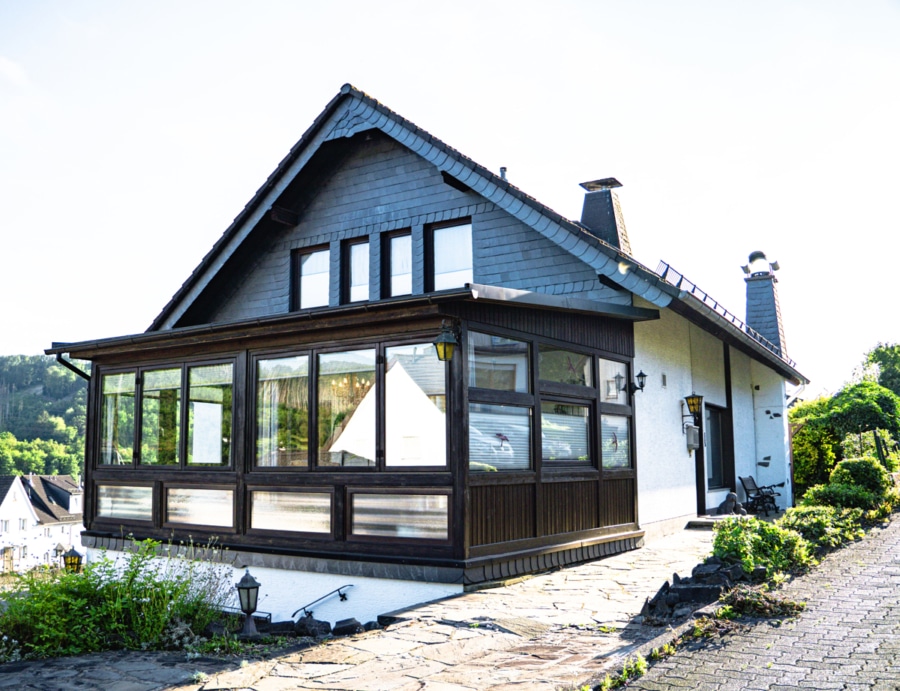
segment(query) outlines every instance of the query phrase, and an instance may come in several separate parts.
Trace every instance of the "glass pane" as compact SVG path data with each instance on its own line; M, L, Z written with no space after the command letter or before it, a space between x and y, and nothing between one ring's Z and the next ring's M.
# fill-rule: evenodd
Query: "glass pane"
M630 441L630 418L622 416L601 415L601 443L602 463L604 468L631 468Z
M398 494L368 495L356 493L352 497L352 534L359 535L447 540L449 535L448 518L448 495L420 495Z
M463 225L433 230L434 269L434 290L439 290L460 287L473 282L473 274L472 231L471 224Z
M600 358L599 363L599 373L601 385L601 402L628 405L628 395L627 391L628 381L628 369L626 364Z
M233 490L215 489L206 489L168 488L167 493L166 513L168 522L223 527L233 527Z
M251 496L251 527L255 529L276 530L298 532L331 533L331 495L327 493L252 491Z
M189 369L188 448L187 464L195 465L229 465L230 459L232 424L232 365L228 363L208 366L193 367Z
M148 521L152 520L152 505L153 491L152 487L97 485L97 505L99 518L112 518L128 520L141 520Z
M133 461L135 422L135 372L121 374L105 375L102 380L100 464L129 464Z
M527 470L531 468L531 410L527 408L501 405L469 404L469 466L472 471Z
M528 393L529 389L529 347L527 343L499 336L494 336L477 332L468 332L468 343L469 386L475 387Z
M181 410L181 368L147 371L142 374L141 431L140 463L144 464L175 465L179 463L180 418Z
M377 407L375 380L375 350L371 349L318 355L318 466L375 466L375 416Z
M542 454L544 463L590 464L590 415L588 406L566 404L550 402L544 402L541 406Z
M328 250L321 250L300 256L300 309L329 305L329 268L330 259Z
M542 380L566 384L586 386L592 386L592 375L591 370L592 356L574 352L547 345L539 345L539 378Z
M412 250L411 235L393 236L390 240L390 296L406 295L412 293Z
M309 390L308 355L295 357L261 360L257 363L256 440L256 465L262 467L308 466L309 414Z
M362 242L353 244L349 246L349 262L350 266L349 287L349 300L352 302L361 301L365 301L369 299L369 246L368 242Z
M446 367L437 357L436 350L431 343L387 348L386 353L387 368L385 381L386 393L386 466L446 466Z

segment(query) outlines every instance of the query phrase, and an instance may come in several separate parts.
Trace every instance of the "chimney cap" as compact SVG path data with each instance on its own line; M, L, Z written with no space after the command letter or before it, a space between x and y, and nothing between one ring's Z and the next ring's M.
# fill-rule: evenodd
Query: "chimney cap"
M593 192L612 189L622 187L622 183L613 177L580 183L580 186L588 192Z

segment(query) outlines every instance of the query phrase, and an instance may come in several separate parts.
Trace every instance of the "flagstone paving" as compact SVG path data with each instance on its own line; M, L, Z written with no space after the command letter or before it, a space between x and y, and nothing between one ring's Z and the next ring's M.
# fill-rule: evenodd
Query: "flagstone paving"
M162 688L189 691L310 689L394 691L465 689L497 691L557 690L576 687L617 662L637 647L664 632L659 628L640 626L633 621L644 603L675 571L684 576L711 551L711 531L687 530L654 541L638 550L528 578L507 586L477 591L394 614L403 619L385 629L337 639L315 647L281 655L276 659L241 663L204 658L187 660L183 654L118 652L37 662L0 665L0 689L102 689L110 691L151 691Z

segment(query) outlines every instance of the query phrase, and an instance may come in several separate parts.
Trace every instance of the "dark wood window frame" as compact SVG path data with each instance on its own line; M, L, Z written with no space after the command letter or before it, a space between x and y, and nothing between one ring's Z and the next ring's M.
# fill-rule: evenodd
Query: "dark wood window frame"
M96 521L103 523L119 525L124 523L143 526L152 526L158 524L160 507L157 495L157 482L144 480L112 479L94 480L94 490L92 498L92 513ZM139 487L151 489L151 516L149 520L144 520L131 518L125 519L118 517L99 516L99 486L128 487Z
M355 246L364 244L369 245L369 252L371 252L370 238L367 235L355 238L344 240L341 244L341 268L340 291L340 300L341 304L354 304L369 301L370 288L371 284L370 260L366 268L369 279L365 298L360 300L351 300L352 260L352 251Z
M454 531L453 489L448 487L420 486L408 487L378 487L346 486L346 503L344 531L347 543L380 543L384 544L413 543L448 546L453 543ZM412 537L380 536L354 534L352 530L353 516L353 499L355 495L406 495L415 496L438 495L447 497L447 519L448 535L447 539L439 539Z
M342 487L333 485L313 485L298 487L288 487L267 485L247 482L244 494L246 522L246 535L251 536L273 536L288 539L331 541L335 540L337 519L336 514L336 494ZM329 494L330 508L329 519L330 529L328 533L318 532L279 530L252 527L252 493L258 491L291 494Z
M238 504L240 500L240 486L235 483L188 483L176 480L166 480L160 483L160 514L159 519L162 528L170 530L188 530L221 534L238 535L242 527L239 520ZM169 520L168 511L168 493L169 489L228 491L232 492L231 521L231 526L219 526L207 524L180 522L173 522Z
M328 306L331 300L326 300L325 304L307 308L301 308L301 262L303 257L309 255L319 252L328 252L330 262L330 246L326 244L308 247L298 248L291 251L290 270L290 311L296 311L303 309L314 309ZM330 292L330 286L333 279L329 268L329 294Z
M425 268L424 283L425 292L435 292L435 264L434 241L434 232L441 229L450 228L459 226L470 225L472 229L473 243L472 270L474 279L474 226L472 217L463 217L455 219L426 225L424 229Z
M413 270L413 247L412 230L409 228L387 232L381 234L381 279L380 294L382 298L396 297L392 291L392 255L391 251L393 239L401 237L409 237L410 241L410 253L411 273ZM411 274L411 284L409 293L399 293L396 295L412 295L413 289L414 278Z

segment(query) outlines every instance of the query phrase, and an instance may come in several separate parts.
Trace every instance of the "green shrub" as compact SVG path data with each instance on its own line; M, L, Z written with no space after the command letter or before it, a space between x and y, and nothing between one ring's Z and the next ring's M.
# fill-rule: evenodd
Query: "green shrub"
M858 508L840 509L832 506L812 505L810 506L800 506L787 509L784 514L776 523L783 528L796 531L811 544L820 548L834 548L862 537L863 510Z
M717 523L714 529L713 554L727 563L740 563L748 573L758 566L765 567L769 578L778 572L801 571L809 567L814 561L811 555L809 543L797 532L753 518L742 518L734 517Z
M855 508L865 510L875 509L880 503L878 496L862 487L849 484L829 484L827 485L817 485L808 489L801 501L801 505L806 506L822 505L843 508Z
M21 576L17 587L6 595L6 609L0 613L0 631L16 644L17 654L23 658L59 657L113 649L158 649L182 647L199 642L198 634L212 621L221 616L222 608L231 593L230 568L210 561L191 557L217 556L215 549L199 555L191 545L186 554L158 559L158 541L135 542L134 551L118 563L105 558L87 564L82 573L33 571ZM12 659L14 655L8 650L0 662Z
M838 463L830 474L829 483L834 484L854 485L862 488L874 494L878 499L882 499L893 484L890 476L883 466L876 460L872 458L856 458L844 460Z

